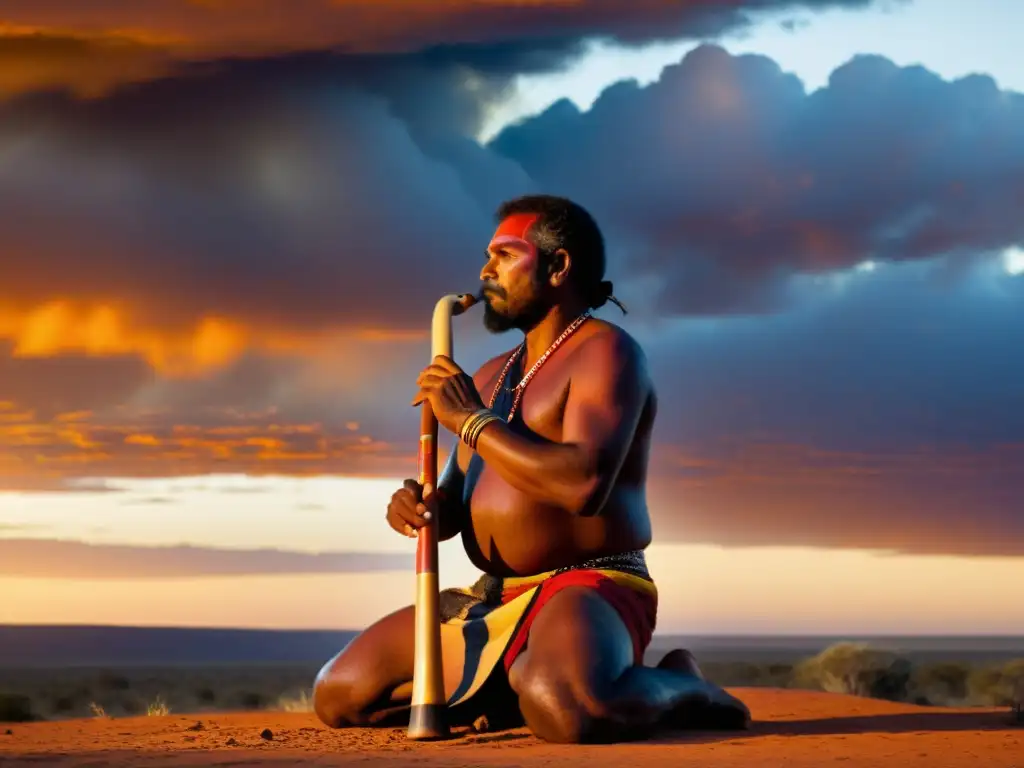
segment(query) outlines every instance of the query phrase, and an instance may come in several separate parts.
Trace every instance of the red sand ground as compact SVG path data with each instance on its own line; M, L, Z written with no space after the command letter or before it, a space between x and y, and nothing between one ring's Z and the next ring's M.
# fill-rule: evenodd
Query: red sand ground
M525 730L463 735L444 743L409 743L401 730L327 730L311 714L270 712L195 716L178 715L0 725L0 765L44 764L82 768L102 765L255 766L270 768L289 765L364 766L500 766L596 764L600 768L647 768L784 766L816 768L836 763L858 768L910 766L981 768L1024 768L1024 727L1012 723L1009 710L920 707L842 695L771 689L732 689L750 706L755 722L749 732L721 734L691 732L647 742L602 746L551 745L536 739ZM260 737L264 728L273 732L270 741Z

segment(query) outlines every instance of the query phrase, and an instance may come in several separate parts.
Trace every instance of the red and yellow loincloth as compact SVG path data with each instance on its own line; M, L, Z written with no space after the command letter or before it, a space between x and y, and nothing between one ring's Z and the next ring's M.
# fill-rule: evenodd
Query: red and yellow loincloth
M632 636L635 662L640 664L655 628L657 607L657 590L650 577L611 568L580 568L571 570L553 571L529 577L498 579L485 576L468 589L448 589L441 592L441 634L460 633L465 647L463 672L460 683L448 700L449 707L466 701L480 689L500 664L506 675L517 657L526 647L531 624L548 600L559 591L568 587L585 587L593 589L617 611Z

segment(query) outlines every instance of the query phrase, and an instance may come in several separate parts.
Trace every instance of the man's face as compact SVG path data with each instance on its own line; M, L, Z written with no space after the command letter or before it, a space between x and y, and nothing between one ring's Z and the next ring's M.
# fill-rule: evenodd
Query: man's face
M537 217L533 214L515 214L507 218L499 225L486 250L486 262L481 272L484 291L484 323L486 328L496 334L515 328L525 332L534 326L546 313L549 308L542 276L543 266L538 250L527 234Z

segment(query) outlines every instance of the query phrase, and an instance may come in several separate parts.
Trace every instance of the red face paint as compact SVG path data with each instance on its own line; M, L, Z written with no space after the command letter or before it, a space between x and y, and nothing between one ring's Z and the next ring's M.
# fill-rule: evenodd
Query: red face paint
M522 213L508 216L500 223L489 244L490 249L501 247L518 249L532 255L536 255L536 246L526 238L529 230L538 219L540 215L531 213Z

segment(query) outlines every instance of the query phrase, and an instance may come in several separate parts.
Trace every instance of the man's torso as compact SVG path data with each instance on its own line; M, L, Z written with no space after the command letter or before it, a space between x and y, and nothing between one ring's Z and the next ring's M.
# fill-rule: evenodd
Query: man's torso
M646 394L644 411L623 464L601 513L586 518L537 502L505 481L494 469L484 465L472 490L467 522L461 533L467 555L479 569L497 576L531 575L575 564L597 557L645 548L650 542L651 532L645 489L650 439L656 408L653 388ZM562 440L562 424L571 380L588 374L578 362L579 349L600 334L625 332L602 321L590 320L541 366L527 387L518 407L522 422L518 429L521 434L557 442ZM474 377L485 404L489 400L511 351L484 364ZM458 465L464 474L468 470L472 452L465 444L458 445ZM517 375L510 384L519 383Z

